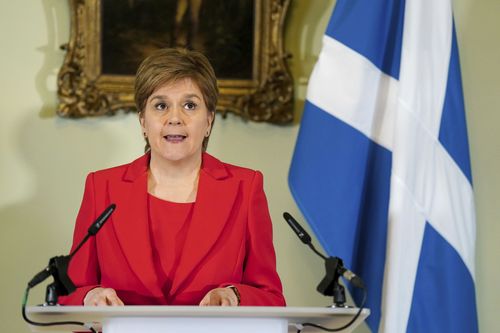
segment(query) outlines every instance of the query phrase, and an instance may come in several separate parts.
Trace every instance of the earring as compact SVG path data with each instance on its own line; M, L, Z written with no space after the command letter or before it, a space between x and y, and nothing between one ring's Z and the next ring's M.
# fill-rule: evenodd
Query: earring
M210 132L208 129L207 132L205 136L205 137L209 137L210 136Z
M144 132L143 133L144 138L147 138L147 134L148 133Z

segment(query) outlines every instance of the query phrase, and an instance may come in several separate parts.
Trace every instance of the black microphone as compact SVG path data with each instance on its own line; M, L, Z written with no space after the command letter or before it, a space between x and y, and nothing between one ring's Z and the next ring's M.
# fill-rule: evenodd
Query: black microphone
M77 247L76 247L74 251L70 253L69 257L72 258L73 256L82 246L88 239L90 237L96 235L96 234L102 227L107 220L111 215L117 206L115 204L111 204L111 205L107 207L95 221L89 228L87 234Z
M104 210L104 211L89 228L88 230L88 234L93 235L95 235L100 229L104 224L113 212L115 210L116 206L115 204L112 204L108 207Z
M95 235L100 229L104 224L116 208L116 204L111 204L111 205L104 210L104 211L88 229L88 233L73 252L69 256L65 256L55 257L51 259L48 266L38 273L30 280L28 284L29 288L32 288L42 282L51 275L55 275L59 269L59 267L55 267L62 263L67 269L67 265L73 256L81 247L87 240L91 236ZM51 260L57 258L61 258L57 260ZM68 289L72 289L70 285Z
M55 281L48 285L46 291L46 305L56 306L58 297L71 294L76 288L67 273L69 263L74 255L91 236L95 236L116 208L116 204L112 204L104 210L104 211L89 228L86 236L70 254L65 256L57 256L50 259L48 266L38 273L30 280L26 289L22 304L22 315L24 320L32 325L41 326L66 325L79 325L84 326L95 333L97 331L92 327L87 327L84 322L72 321L48 322L37 322L29 319L26 313L26 305L28 300L29 290L52 275Z
M351 271L344 267L342 259L335 257L327 257L315 249L311 242L311 237L293 217L288 213L284 211L283 217L302 242L307 245L319 256L324 259L326 275L316 288L318 292L326 296L333 296L333 303L332 307L336 307L345 308L346 297L345 296L345 288L339 282L340 276L351 282L353 286L363 289L363 298L357 312L350 322L349 322L343 326L335 328L326 328L316 324L310 323L304 323L301 325L315 327L330 332L343 330L352 325L358 318L362 311L366 301L367 291L361 278L356 275Z
M325 256L318 251L316 249L313 245L311 241L311 237L310 236L305 230L288 212L283 212L283 216L286 221L302 242L310 247L312 251L325 260L327 259L326 256Z
M302 242L310 247L317 255L326 260L328 258L322 254L315 249L311 242L311 238L309 234L305 230L288 212L284 212L283 216L286 221ZM338 269L338 273L342 275L345 279L351 282L356 287L360 288L364 288L364 284L361 278L355 274L351 271L341 265Z
M311 238L310 236L302 227L288 212L284 212L283 215L284 218L289 225L299 238L304 244L309 245L311 242Z

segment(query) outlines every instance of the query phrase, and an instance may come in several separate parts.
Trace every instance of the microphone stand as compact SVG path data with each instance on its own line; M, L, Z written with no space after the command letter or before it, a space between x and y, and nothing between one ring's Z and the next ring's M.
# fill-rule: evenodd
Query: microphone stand
M314 247L310 236L294 218L289 213L285 212L283 216L286 221L302 242L308 246L313 252L324 260L325 264L326 275L317 286L317 291L326 296L333 296L333 301L332 308L343 308L350 307L345 305L346 300L345 291L345 287L341 284L339 280L341 276L352 283L353 286L363 289L363 298L358 311L351 321L341 327L333 328L328 328L312 323L301 323L303 327L308 326L318 328L330 332L336 332L341 331L352 325L357 319L361 313L366 301L367 292L362 279L347 269L344 265L342 259L335 257L327 257L320 252ZM298 332L302 330L300 328Z
M342 308L349 307L345 305L346 300L345 291L345 287L339 282L340 278L346 270L343 263L342 259L335 257L327 257L319 252L313 245L309 239L305 244L309 246L313 251L316 254L324 260L325 264L325 269L326 273L325 276L318 285L316 290L325 296L329 296L333 297L333 303L332 307L340 307Z
M343 266L343 262L340 258L336 257L329 257L325 259L325 265L326 275L318 285L316 290L326 296L333 296L333 303L332 307L348 307L345 305L346 299L345 290L344 286L340 284L339 280L341 275L340 270Z
M48 285L47 285L44 305L49 306L53 306L57 305L58 296L63 296L68 295L76 289L73 283L67 274L68 266L71 256L58 256L50 259L48 267L49 267L50 273L53 277L54 281Z
M47 286L44 306L53 306L57 305L58 297L69 295L77 289L68 274L68 266L70 261L75 254L90 237L95 235L101 228L116 208L116 204L112 204L104 210L104 211L89 228L86 236L70 254L65 256L57 256L50 259L47 267L35 275L29 282L23 299L22 308L22 314L25 321L33 325L40 326L65 325L80 325L88 328L95 333L95 330L91 327L87 327L84 323L72 321L62 322L55 322L43 323L35 322L26 317L26 307L29 290L43 281L51 275L54 281Z
M312 243L311 237L303 228L289 213L285 212L283 216L285 220L303 243L307 245L313 252L325 261L325 266L326 274L317 287L317 291L326 296L333 296L333 303L332 307L346 307L345 305L346 299L344 286L340 284L339 280L342 275L355 286L355 287L365 289L362 279L347 269L344 265L342 259L335 257L327 257L317 250Z

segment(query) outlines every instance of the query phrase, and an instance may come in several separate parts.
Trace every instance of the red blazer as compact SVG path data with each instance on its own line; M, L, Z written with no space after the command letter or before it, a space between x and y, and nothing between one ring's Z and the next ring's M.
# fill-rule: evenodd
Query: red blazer
M114 202L117 209L95 237L91 237L70 262L69 275L77 287L77 291L66 297L59 297L60 304L81 305L86 294L89 290L98 286L114 288L125 304L164 305L197 305L209 290L234 284L240 292L241 305L285 306L281 283L276 271L276 262L272 239L272 227L260 172L223 163L204 152L199 180L198 191L191 222L177 271L171 286L171 298L164 295L158 282L153 259L148 222L147 193L147 173L149 162L149 153L131 163L113 168L90 173L86 180L84 196L76 222L72 249L86 236L88 227L105 208Z

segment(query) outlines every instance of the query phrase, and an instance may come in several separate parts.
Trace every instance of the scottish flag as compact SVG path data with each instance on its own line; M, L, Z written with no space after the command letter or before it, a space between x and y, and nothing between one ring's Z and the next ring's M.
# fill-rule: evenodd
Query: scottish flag
M367 307L372 310L367 322L373 332L478 332L474 279L475 217L470 162L457 46L450 0L338 0L323 40L323 47L309 82L306 103L289 175L290 188L299 207L328 254L341 257L349 268L364 278L368 291ZM354 299L360 301L361 294L352 289Z

